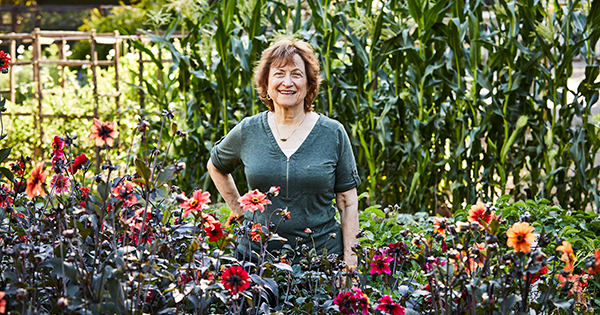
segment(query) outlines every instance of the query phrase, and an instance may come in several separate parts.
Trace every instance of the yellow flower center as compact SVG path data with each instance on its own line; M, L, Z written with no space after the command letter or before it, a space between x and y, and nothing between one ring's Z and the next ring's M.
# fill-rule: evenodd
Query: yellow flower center
M251 201L255 204L256 204L260 203L260 199L256 197L253 197Z
M198 205L198 200L194 199L190 204L191 207L194 207Z

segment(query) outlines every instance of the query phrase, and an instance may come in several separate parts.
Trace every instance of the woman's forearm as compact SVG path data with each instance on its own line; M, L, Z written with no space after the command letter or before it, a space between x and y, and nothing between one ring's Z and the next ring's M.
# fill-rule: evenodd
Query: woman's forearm
M356 236L359 231L358 206L358 198L356 188L342 193L337 193L336 200L340 213L344 250L344 261L349 265L357 266L357 259L352 250L353 246L358 243Z
M238 201L240 195L232 176L229 174L224 174L219 171L213 164L211 160L209 160L207 166L208 171L211 178L217 189L228 206L229 206L233 213L240 215L240 217L243 217L244 212L241 206Z

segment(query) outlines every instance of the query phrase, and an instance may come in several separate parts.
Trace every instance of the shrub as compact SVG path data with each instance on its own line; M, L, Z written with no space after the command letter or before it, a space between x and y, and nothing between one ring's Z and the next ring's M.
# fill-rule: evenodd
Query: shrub
M0 286L7 309L12 312L45 314L50 313L136 314L197 313L269 314L274 311L298 314L368 314L517 313L533 309L539 314L590 312L596 305L600 256L596 235L600 222L594 214L577 211L567 214L547 201L509 202L509 196L495 204L476 205L449 219L422 214L408 215L399 213L396 207L370 207L361 213L360 243L354 248L359 264L347 267L338 256L307 245L287 245L280 251L266 251L268 243L283 241L277 234L278 221L293 219L293 213L269 208L267 200L277 197L277 188L265 192L249 191L272 216L269 223L239 222L226 207L210 205L209 193L198 189L186 194L171 183L186 166L180 161L167 162L172 143L159 136L150 155L143 155L121 167L105 157L99 174L89 174L91 161L84 156L72 154L73 138L66 136L54 136L52 162L35 164L23 157L2 170L5 182L1 188L0 233ZM89 135L104 158L118 132L116 124L95 120ZM233 253L244 238L261 244L254 260ZM166 128L173 112L164 111L158 124L162 130L157 134L185 135L179 130ZM146 142L150 123L141 120L132 132L137 142ZM249 209L258 209L259 205L246 197ZM132 174L125 173L131 162L137 171ZM307 230L305 239L310 245L311 231ZM533 233L540 234L535 243ZM579 232L572 224L577 221Z

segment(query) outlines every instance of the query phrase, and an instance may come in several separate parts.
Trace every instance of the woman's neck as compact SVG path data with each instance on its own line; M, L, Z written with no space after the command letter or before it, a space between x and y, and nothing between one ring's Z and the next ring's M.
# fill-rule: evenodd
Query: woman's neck
M275 106L275 110L272 113L276 121L279 125L296 125L303 121L308 113L304 110L303 106L296 106L292 108L283 107Z

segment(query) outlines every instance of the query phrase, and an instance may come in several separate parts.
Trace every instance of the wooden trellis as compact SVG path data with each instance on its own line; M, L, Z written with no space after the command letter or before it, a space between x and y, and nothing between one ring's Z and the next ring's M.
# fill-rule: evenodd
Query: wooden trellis
M10 47L9 52L12 66L21 65L33 65L33 79L36 84L35 96L38 101L37 113L4 113L9 116L34 116L34 127L39 130L39 144L35 149L35 158L43 157L41 146L44 134L42 123L44 118L54 118L75 119L84 118L89 119L98 118L98 98L103 97L110 97L114 98L116 108L118 108L121 94L119 73L120 67L119 60L121 44L124 40L138 40L144 43L150 42L149 37L141 34L133 35L120 35L118 31L111 33L104 33L73 31L43 31L37 28L31 33L18 33L0 34L0 42L9 42ZM86 115L82 116L65 114L45 114L42 107L44 94L40 68L44 64L52 64L60 66L60 86L64 86L64 66L81 66L86 65L91 68L94 100L94 108L93 115ZM106 93L98 91L97 82L97 70L98 66L115 66L115 92ZM90 60L67 60L65 49L68 41L90 41ZM97 44L112 44L116 57L112 60L98 60L98 55L96 49ZM26 44L32 44L32 59L24 61L16 60L17 41ZM16 93L15 70L11 67L9 73L9 88L0 90L1 93L8 93L10 101L14 104ZM42 59L43 46L57 44L59 49L58 60L52 60ZM143 59L143 55L140 50L138 59L140 84L143 80L144 63L153 61ZM143 91L140 91L140 104L143 108ZM182 34L173 34L172 38L180 38ZM172 62L172 60L160 60L164 62ZM159 61L161 55L159 51Z

